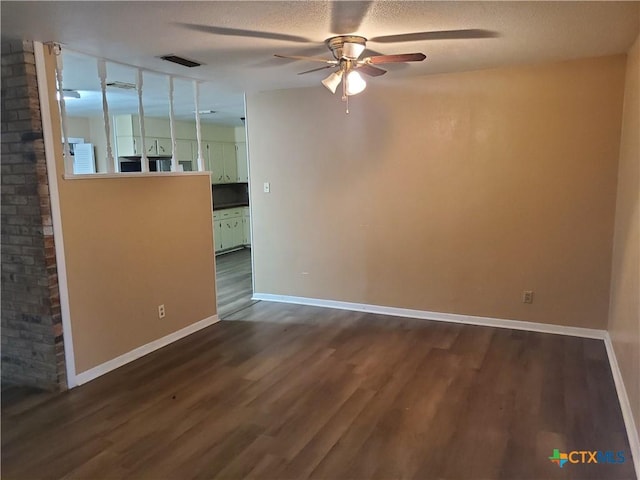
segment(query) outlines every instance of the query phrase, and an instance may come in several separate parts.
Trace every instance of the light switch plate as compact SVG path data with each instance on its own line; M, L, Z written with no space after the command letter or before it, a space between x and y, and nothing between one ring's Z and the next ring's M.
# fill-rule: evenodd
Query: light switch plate
M264 193L270 193L270 183L265 181L263 187Z

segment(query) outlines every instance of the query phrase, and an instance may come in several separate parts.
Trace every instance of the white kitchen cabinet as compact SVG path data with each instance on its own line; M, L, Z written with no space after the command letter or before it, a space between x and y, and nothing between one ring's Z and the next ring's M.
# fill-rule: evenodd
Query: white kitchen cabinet
M238 247L243 245L243 230L242 217L238 216L224 220L222 220L222 233L221 237L222 247L224 250Z
M156 151L157 156L172 156L172 147L170 138L157 138L155 139Z
M138 156L142 155L142 143L139 137L124 136L124 137L116 137L116 151L118 157L131 156ZM147 157L166 156L171 156L171 140L167 138L161 138L145 137L145 148Z
M207 153L206 158L206 165L211 174L211 178L212 184L226 183L224 180L223 145L221 143L213 142L209 142L205 144Z
M237 169L237 182L248 182L248 163L246 143L244 142L240 142L235 144L236 151Z
M223 142L207 142L206 145L208 164L208 168L211 172L212 184L231 183L237 182L237 165L235 151L235 144Z
M237 167L236 152L236 148L235 144L231 143L222 143L223 151L223 183L232 183L237 182L238 172Z
M249 207L243 207L243 215L242 219L243 223L243 245L247 246L251 246L251 241L250 218L250 212Z
M145 145L146 153L148 157L162 156L166 157L172 155L171 140L170 138L161 138L145 137Z
M243 216L243 212L242 208L232 208L228 209L217 210L213 213L214 229L214 234L215 252L218 253L222 251L242 247L244 243Z
M220 220L217 220L215 216L215 211L214 214L213 219L214 241L214 249L217 254L222 248L221 239L222 236L221 233L221 224Z
M135 137L126 136L124 137L116 137L116 154L118 157L137 156L142 154L140 143Z

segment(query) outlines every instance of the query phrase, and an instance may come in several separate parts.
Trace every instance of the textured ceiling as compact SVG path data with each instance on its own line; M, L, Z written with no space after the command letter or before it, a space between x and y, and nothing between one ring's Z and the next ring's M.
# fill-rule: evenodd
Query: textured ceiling
M395 43L369 42L368 49L381 53L425 52L427 59L423 63L391 65L388 75L370 80L381 83L392 81L393 77L482 69L506 65L528 64L626 52L638 33L640 15L639 2L336 2L240 2L12 2L2 1L2 35L62 43L71 49L162 72L204 80L201 107L220 111L218 121L230 121L242 117L242 92L318 85L327 71L299 76L295 74L320 64L276 59L272 54L331 56L322 41L335 34L356 33L368 38L414 32L471 29L495 31L496 37L469 39L436 39ZM67 73L70 89L95 90L95 66L72 68L72 60ZM162 61L157 57L171 52L204 63L201 67L189 69ZM263 32L258 36L241 36L247 31ZM181 109L181 114L193 108L192 104Z

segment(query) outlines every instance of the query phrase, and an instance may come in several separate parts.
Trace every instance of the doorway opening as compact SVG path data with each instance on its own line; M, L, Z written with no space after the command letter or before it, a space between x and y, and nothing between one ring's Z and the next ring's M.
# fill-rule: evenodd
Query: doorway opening
M251 207L249 203L248 160L245 129L241 127L235 127L235 144L223 144L220 153L213 152L210 157L213 161L211 165L212 179L213 213L216 268L216 288L218 317L222 319L256 302L252 298L253 292L251 246ZM216 158L220 158L221 169L216 169Z

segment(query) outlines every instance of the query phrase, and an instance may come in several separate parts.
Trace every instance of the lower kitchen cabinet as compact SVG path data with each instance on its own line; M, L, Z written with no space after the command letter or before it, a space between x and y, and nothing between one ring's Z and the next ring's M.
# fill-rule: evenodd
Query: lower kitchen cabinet
M244 235L243 208L232 208L215 211L213 215L214 221L214 231L215 253L243 246L245 238Z
M222 241L221 243L222 235L222 222L219 220L217 220L214 215L214 238L215 252L217 253L221 251L222 249Z
M222 228L221 242L223 250L237 247L243 245L243 234L242 217L235 217L222 221Z
M250 212L249 207L243 207L243 215L242 219L243 225L243 243L246 247L251 245L250 218Z

